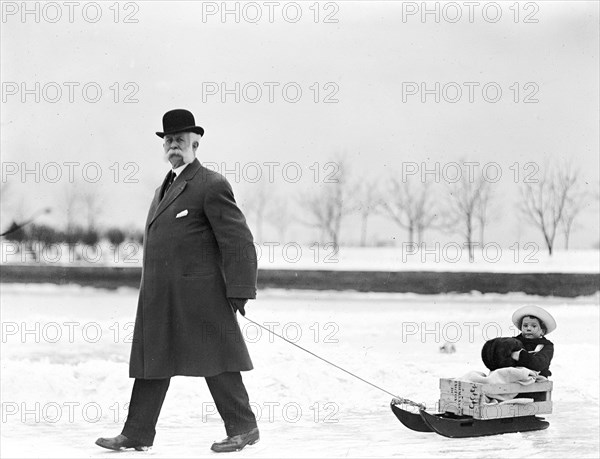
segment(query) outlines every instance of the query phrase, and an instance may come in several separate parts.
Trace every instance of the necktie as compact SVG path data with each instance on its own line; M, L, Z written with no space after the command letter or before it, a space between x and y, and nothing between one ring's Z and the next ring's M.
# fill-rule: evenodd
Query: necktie
M169 188L172 184L174 181L176 177L176 175L173 171L169 171L168 175L164 189L161 199L165 196Z

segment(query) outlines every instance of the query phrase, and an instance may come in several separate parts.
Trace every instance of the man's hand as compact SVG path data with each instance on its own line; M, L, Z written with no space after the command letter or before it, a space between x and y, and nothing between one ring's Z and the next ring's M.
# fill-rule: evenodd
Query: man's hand
M229 301L231 305L235 312L239 311L242 315L243 316L245 316L245 311L244 307L248 300L249 299L243 298L229 298Z

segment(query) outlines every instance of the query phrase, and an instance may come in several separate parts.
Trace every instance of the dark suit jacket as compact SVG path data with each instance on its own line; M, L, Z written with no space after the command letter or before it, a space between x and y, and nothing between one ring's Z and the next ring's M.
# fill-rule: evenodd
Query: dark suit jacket
M130 377L149 379L170 377L176 375L211 376L227 371L241 371L253 369L235 314L227 298L256 298L257 261L253 238L242 213L236 204L230 184L219 173L203 168L196 159L183 170L160 201L161 187L157 189L149 211L145 230L143 268L130 362Z

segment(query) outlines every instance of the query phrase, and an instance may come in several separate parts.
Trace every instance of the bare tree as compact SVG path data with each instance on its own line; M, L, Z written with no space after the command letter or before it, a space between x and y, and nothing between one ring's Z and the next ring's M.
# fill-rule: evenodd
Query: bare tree
M384 214L391 218L397 224L408 231L409 243L413 244L416 236L419 243L422 242L424 231L429 227L437 217L436 210L432 201L432 195L430 184L426 182L418 182L416 186L412 180L401 181L396 178L390 178L390 198L381 201L381 205Z
M490 218L489 212L489 206L492 196L492 194L490 186L486 186L481 190L481 195L477 203L477 206L475 214L475 218L477 222L479 229L479 241L482 247L485 245L485 229Z
M438 214L436 208L433 204L432 200L433 198L433 194L428 184L424 184L420 194L417 196L416 215L416 222L417 240L420 245L423 241L424 230L432 226L435 221L438 217Z
M445 215L448 227L458 228L459 233L464 237L467 247L470 261L474 260L473 250L475 235L478 223L484 227L487 220L487 214L485 213L491 194L489 187L489 183L481 176L475 177L470 174L463 171L459 180L449 186L450 191L449 195L447 211ZM483 237L483 230L480 226L480 237Z
M275 191L275 196L270 201L269 207L265 216L267 220L277 231L279 242L284 243L287 229L288 229L293 219L290 207L291 202L280 193Z
M342 158L335 161L337 171L334 177L329 179L327 183L319 184L318 190L306 195L302 196L298 203L305 211L309 221L302 219L300 221L310 226L317 227L320 231L320 238L322 242L331 242L338 248L342 219L351 210L351 200L349 184L347 161Z
M271 198L271 194L267 188L267 185L262 181L253 184L252 188L245 193L244 206L246 209L246 213L255 226L255 239L259 242L263 240L263 224Z
M80 202L80 206L86 216L87 230L92 231L97 230L96 226L97 218L102 214L103 206L102 198L98 193L98 187L91 184L87 184L81 193Z
M69 233L74 229L78 222L77 216L79 215L81 201L81 197L77 183L69 183L65 189L64 194L64 202L65 206L64 208L66 227L66 232Z
M578 212L576 198L579 174L568 166L557 168L546 167L541 178L533 183L524 183L521 189L521 197L520 210L532 225L541 231L550 256L553 252L554 243L557 232L561 225L568 225L567 241L573 221Z
M560 223L560 228L564 236L565 250L569 250L569 241L574 222L576 218L586 205L587 194L582 192L575 196L567 198Z
M366 246L368 224L368 220L371 215L377 212L382 203L380 193L378 186L379 180L371 178L361 181L357 188L357 195L356 200L357 210L360 216L361 221L360 244L362 247Z

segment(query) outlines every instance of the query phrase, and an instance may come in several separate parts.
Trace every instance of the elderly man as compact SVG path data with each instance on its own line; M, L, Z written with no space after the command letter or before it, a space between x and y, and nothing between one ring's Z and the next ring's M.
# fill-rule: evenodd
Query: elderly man
M256 294L257 263L252 235L240 210L237 206L230 185L223 176L202 166L195 156L204 129L196 125L192 112L179 109L167 112L163 118L163 132L155 133L164 139L164 153L173 168L155 193L145 225L143 268L130 362L130 377L135 378L127 419L122 433L116 437L97 439L96 445L115 450L131 448L142 451L153 444L156 423L172 376L201 376L205 378L219 413L224 421L227 438L212 445L211 450L218 452L236 451L259 441L259 432L240 373L253 367L236 318L236 310L245 315L244 307L248 299L254 299Z

